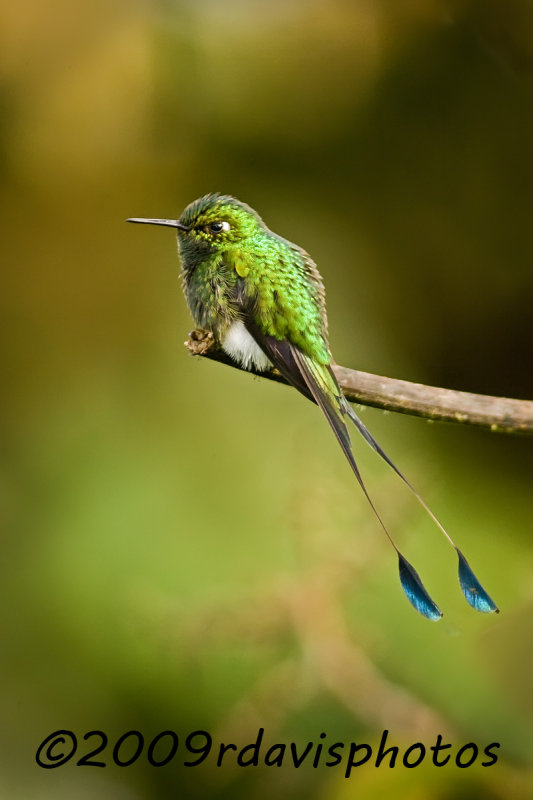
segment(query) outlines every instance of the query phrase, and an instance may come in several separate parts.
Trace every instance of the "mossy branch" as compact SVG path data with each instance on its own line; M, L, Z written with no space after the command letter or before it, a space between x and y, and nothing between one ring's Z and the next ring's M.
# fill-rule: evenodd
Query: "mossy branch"
M386 410L409 414L433 420L464 423L488 429L494 432L533 434L533 401L496 397L440 388L382 376L334 365L334 372L347 399L353 402ZM222 350L210 332L195 329L189 335L186 347L192 355L205 357L236 368L241 369ZM250 371L261 377L283 383L287 383L276 369L265 372Z

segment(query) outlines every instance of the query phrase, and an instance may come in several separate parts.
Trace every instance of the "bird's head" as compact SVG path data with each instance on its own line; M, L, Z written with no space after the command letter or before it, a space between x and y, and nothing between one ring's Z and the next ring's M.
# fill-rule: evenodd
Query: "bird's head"
M214 193L198 199L188 205L177 220L161 219L132 218L127 221L175 227L177 234L179 251L185 270L196 263L200 258L225 249L233 244L240 243L266 229L262 220L252 208L231 196Z

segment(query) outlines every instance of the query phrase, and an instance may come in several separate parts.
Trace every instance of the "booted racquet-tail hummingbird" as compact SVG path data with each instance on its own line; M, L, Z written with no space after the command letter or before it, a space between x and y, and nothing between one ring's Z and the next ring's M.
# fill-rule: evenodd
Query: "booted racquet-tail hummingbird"
M212 332L226 353L242 368L263 371L275 367L293 387L319 406L329 423L378 521L398 556L400 581L407 598L420 613L431 620L438 620L442 613L425 588L417 572L398 549L367 492L353 454L345 419L350 418L369 445L377 452L408 486L456 551L459 559L459 581L466 600L474 608L485 613L499 610L476 578L464 556L421 497L372 436L345 398L332 370L332 356L329 348L324 285L316 265L306 251L271 231L251 207L230 196L214 193L189 203L178 220L133 218L127 221L167 226L176 229L185 296L196 325Z

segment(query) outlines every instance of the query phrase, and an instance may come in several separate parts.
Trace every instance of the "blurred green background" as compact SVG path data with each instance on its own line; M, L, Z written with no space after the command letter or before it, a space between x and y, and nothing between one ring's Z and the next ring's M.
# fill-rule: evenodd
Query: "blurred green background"
M208 361L191 359L182 347L191 323L179 285L174 237L169 231L124 225L126 216L176 217L187 203L210 190L231 193L257 208L271 228L310 250L326 280L332 348L338 363L377 373L465 390L526 398L533 396L531 353L533 218L533 14L528 0L465 2L438 0L287 0L30 2L2 7L0 106L3 378L0 501L3 534L1 656L0 797L5 798L272 798L375 798L528 798L533 796L533 646L532 441L365 410L364 420L452 532L503 611L497 618L474 614L459 594L454 553L394 475L358 440L355 446L374 501L446 614L438 626L419 618L401 594L394 559L319 412L295 392ZM345 781L342 768L216 768L212 757L196 769L183 768L185 735L203 727L218 741L248 744L262 725L268 742L355 741L377 746L384 728L401 748L442 735L457 749L466 742L501 742L499 762L491 768L423 765L415 769L363 766ZM102 728L113 743L121 733L137 728L149 739L171 728L183 738L177 758L165 768L149 767L144 756L130 767L40 769L33 758L40 740L60 727L76 731L84 754L83 733Z

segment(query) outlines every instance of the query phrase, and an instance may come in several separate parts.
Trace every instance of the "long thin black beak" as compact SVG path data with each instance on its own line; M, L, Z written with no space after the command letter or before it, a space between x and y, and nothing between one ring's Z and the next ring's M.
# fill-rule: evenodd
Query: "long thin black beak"
M125 221L135 223L141 223L158 225L172 227L185 231L189 231L189 227L185 225L178 220L163 219L143 218L129 218Z

